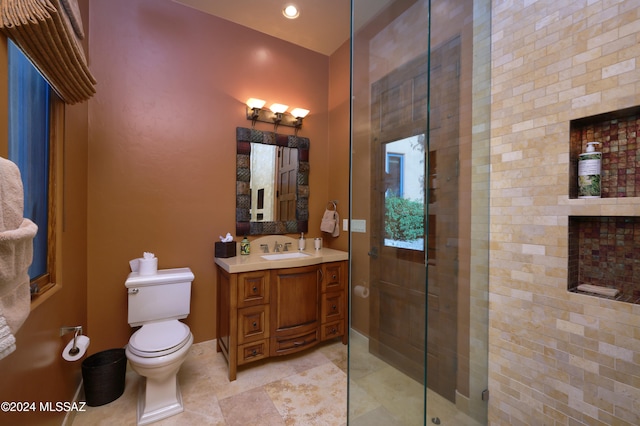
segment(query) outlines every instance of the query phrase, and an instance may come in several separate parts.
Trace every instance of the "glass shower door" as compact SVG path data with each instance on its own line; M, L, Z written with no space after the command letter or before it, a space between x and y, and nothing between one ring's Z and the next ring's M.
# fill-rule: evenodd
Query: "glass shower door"
M351 282L349 364L349 424L384 425L452 424L461 425L486 425L488 252L489 76L490 1L400 0L389 2L383 12L369 18L366 0L353 2L352 67L352 108L351 219L366 224L350 234L350 276Z

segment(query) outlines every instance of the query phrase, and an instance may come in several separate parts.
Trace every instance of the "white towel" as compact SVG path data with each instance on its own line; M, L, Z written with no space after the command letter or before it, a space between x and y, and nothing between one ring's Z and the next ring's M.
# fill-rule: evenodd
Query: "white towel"
M337 210L331 210L327 209L324 214L322 219L320 227L322 232L330 233L334 237L339 236L340 229L339 228L339 216Z
M23 188L19 171L16 165L8 160L0 158L0 314L5 324L13 335L17 332L28 316L30 311L30 294L28 269L32 262L33 256L33 239L37 232L37 225L30 220L22 217L23 213ZM4 331L0 350L10 349L12 344L12 338Z
M4 358L14 352L16 348L15 343L15 338L12 333L1 311L0 312L0 359Z
M11 161L0 157L0 231L11 230L18 228L23 220L24 197L22 181L18 167Z
M37 231L37 227L30 219L24 219L22 225L16 230L0 232L0 308L7 323L13 333L17 332L28 316L30 311L30 294L28 269L32 262L33 256L33 239Z

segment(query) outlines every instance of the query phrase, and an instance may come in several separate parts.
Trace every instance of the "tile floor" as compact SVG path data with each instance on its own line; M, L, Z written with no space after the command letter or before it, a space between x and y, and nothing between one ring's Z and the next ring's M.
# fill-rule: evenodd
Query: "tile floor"
M240 368L235 382L228 382L226 360L215 349L215 341L202 342L193 346L179 373L185 412L154 423L158 426L175 425L261 426L294 425L342 426L347 424L347 347L338 340L322 344L301 353L279 358L274 358ZM423 395L422 386L366 352L366 340L357 334L351 337L352 353L350 425L423 425L423 414L421 408ZM77 413L72 426L121 425L135 425L137 395L140 377L128 368L124 394L117 400L99 407L87 407L85 412ZM480 425L456 411L454 405L430 391L427 396L429 408L428 420L437 415L443 425Z

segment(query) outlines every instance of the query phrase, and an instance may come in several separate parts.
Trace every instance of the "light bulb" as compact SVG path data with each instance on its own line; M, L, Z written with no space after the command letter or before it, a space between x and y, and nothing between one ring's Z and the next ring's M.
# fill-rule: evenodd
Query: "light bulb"
M300 13L298 8L294 5L289 5L284 8L282 12L285 17L289 19L294 19L298 17Z
M281 114L285 112L288 108L288 105L287 105L275 103L270 106L270 110L275 113L277 114Z
M266 101L260 99L254 98L250 98L246 101L246 105L250 108L255 109L259 109L263 107L265 105Z
M301 108L295 108L291 111L291 115L297 118L304 118L309 112L309 110Z

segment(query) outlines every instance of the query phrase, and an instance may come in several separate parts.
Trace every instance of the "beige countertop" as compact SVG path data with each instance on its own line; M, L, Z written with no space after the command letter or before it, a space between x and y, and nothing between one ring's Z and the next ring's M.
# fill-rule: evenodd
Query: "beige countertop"
M239 246L236 251L239 254L234 257L226 258L215 258L215 263L229 273L235 273L262 270L299 267L338 261L348 260L348 252L327 248L323 248L316 251L313 247L313 238L306 239L306 247L303 252L306 256L302 257L273 260L265 259L263 256L278 254L298 253L298 240L284 236L266 236L251 241L251 251L250 255L240 255ZM274 253L273 248L276 241L282 244L290 242L289 251L281 251L278 253ZM269 248L269 253L265 253L260 249L260 244L267 244Z

